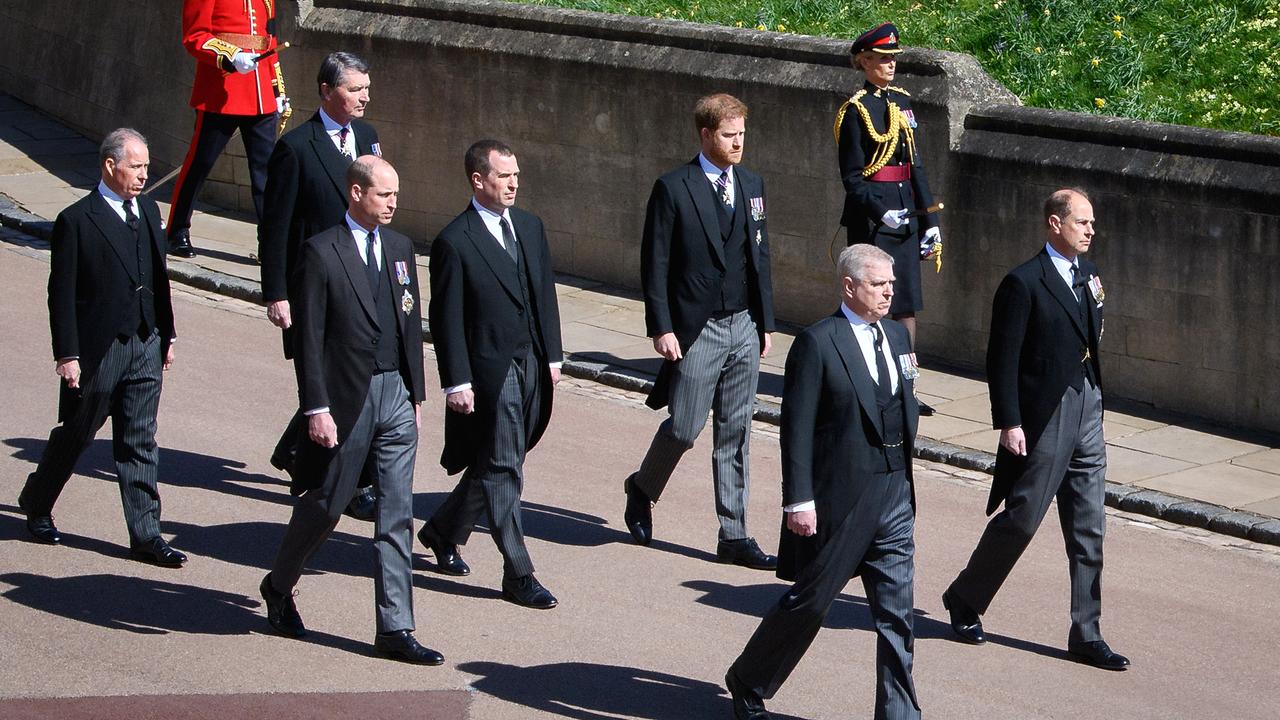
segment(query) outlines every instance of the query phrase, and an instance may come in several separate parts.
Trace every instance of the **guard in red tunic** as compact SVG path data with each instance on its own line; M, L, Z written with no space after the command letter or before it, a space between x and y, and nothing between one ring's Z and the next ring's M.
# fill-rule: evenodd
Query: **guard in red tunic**
M189 239L193 203L215 162L236 130L240 131L247 155L255 210L260 221L268 160L276 137L278 115L287 105L275 49L275 0L183 0L183 46L198 61L190 103L197 113L193 138L176 183L167 228L170 254L194 258L195 252Z

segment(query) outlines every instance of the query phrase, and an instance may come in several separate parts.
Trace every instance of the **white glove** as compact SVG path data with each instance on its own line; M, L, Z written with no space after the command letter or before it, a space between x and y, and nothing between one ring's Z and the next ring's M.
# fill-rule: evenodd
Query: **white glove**
M277 111L280 115L284 115L286 111L290 106L288 96L282 95L276 98Z
M908 223L907 215L911 212L905 208L899 210L888 210L882 217L881 222L890 229L896 229Z
M925 231L923 238L920 243L920 249L921 259L928 259L934 255L937 245L941 244L942 240L939 228L933 227Z
M257 54L243 51L239 51L232 57L231 62L237 73L246 74L251 72L255 69L257 65L255 61Z

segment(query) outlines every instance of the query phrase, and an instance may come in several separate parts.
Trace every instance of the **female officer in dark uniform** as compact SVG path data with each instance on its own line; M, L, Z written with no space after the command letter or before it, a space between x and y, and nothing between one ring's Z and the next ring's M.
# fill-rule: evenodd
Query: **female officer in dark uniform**
M838 147L840 172L846 194L841 222L848 230L848 244L873 243L893 256L896 279L889 316L906 326L914 349L916 337L915 313L923 307L920 262L941 251L941 239L936 213L907 216L934 205L918 151L917 126L907 91L890 85L896 72L896 56L900 51L897 27L887 22L858 36L850 49L853 65L864 73L867 82L839 109L833 129ZM921 415L933 415L933 409L921 403Z

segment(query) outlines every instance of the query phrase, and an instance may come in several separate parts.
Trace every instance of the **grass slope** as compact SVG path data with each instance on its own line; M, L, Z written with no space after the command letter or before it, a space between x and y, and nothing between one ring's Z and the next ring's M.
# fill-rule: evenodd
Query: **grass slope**
M906 44L968 53L976 57L986 70L1029 105L1280 136L1280 0L942 0L930 3L913 0L869 0L857 3L834 0L702 0L690 2L667 0L521 0L530 4L701 22L756 29L850 39L866 29L887 20L897 23Z

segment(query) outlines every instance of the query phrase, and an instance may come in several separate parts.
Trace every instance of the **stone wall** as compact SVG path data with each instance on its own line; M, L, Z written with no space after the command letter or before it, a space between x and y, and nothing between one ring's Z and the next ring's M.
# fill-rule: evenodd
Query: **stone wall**
M833 302L829 255L842 200L830 127L835 110L861 80L846 64L847 42L480 1L434 0L297 0L283 3L282 37L295 45L281 56L299 120L315 109L314 69L329 49L351 49L374 63L369 119L378 126L385 154L402 172L401 229L425 242L467 202L461 154L475 138L500 136L516 147L522 170L521 204L546 220L558 270L627 287L637 286L644 203L654 178L698 151L690 111L697 96L716 91L732 92L751 105L745 163L766 177L778 312L801 325L829 312ZM1280 384L1269 382L1280 365L1280 289L1273 260L1280 241L1280 140L1021 108L966 55L910 49L899 62L899 83L910 90L924 129L922 147L936 195L948 205L942 216L947 252L944 271L926 273L926 310L920 315L922 353L961 366L979 368L985 347L991 296L1001 276L1040 246L1039 205L1051 188L1082 185L1095 197L1099 231L1095 252L1109 295L1103 358L1110 396L1243 426L1280 432ZM117 0L88 14L73 0L0 6L0 87L96 137L123 123L149 134L158 164L180 163L191 130L192 112L187 106L192 63L179 46L180 5L172 0ZM234 156L221 161L204 200L248 210L244 160Z

